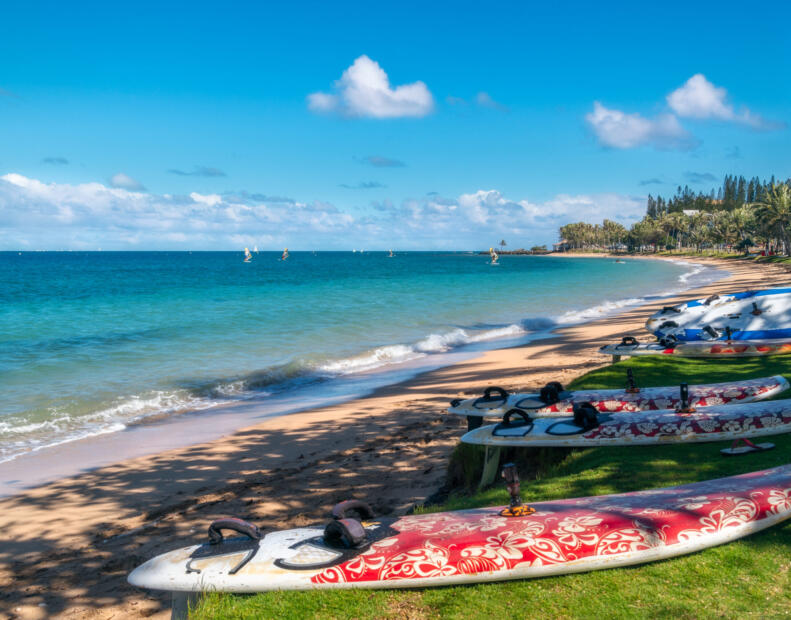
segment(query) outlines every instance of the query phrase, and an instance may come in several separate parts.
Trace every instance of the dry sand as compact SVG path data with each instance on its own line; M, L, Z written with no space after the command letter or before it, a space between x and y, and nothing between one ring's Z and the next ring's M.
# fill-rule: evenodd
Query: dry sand
M477 358L417 376L411 380L377 390L370 396L338 405L275 418L211 442L126 461L58 481L0 500L0 587L0 617L114 618L169 617L168 595L143 592L126 584L127 571L153 555L202 540L210 520L232 514L256 522L265 530L324 521L332 504L352 496L368 500L380 514L400 513L432 494L445 480L447 457L464 429L464 420L444 414L450 398L476 394L489 384L515 390L535 389L554 379L564 383L610 361L596 353L597 348L626 334L642 335L645 316L672 301L666 299L594 322L560 329L554 337L515 348L490 351ZM702 297L717 292L788 284L789 276L784 268L736 261L695 260L718 263L733 274L729 278L678 296L677 301Z

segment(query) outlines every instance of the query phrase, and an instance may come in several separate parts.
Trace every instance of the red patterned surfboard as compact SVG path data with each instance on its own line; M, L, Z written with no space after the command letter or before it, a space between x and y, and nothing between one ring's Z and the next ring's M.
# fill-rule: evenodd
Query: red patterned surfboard
M606 345L600 348L599 353L607 355L634 356L655 355L672 355L682 357L748 357L787 354L791 353L791 339L779 339L726 341L701 341L676 343L672 346L665 346L658 343L646 343Z
M679 413L673 410L648 411L612 414L597 414L595 423L575 422L573 417L528 419L512 415L509 420L475 429L462 436L461 441L466 443L493 446L542 447L580 447L610 445L643 445L677 443L707 442L774 435L791 432L791 399L702 408L690 413Z
M534 503L535 513L521 517L500 517L501 507L418 515L363 523L370 540L366 549L352 552L327 545L322 536L324 527L304 528L267 533L260 541L232 539L213 546L206 544L177 550L151 559L129 575L130 584L146 588L175 591L221 590L235 592L251 592L280 589L420 587L538 577L631 565L687 554L747 536L791 517L791 465L747 474L675 487L630 493Z
M488 397L482 397L456 402L448 411L453 414L469 416L501 416L510 409L517 408L528 411L531 417L558 417L571 413L575 402L590 402L601 412L628 412L677 408L680 402L679 386L641 388L634 393L621 389L611 389L568 391L557 393L557 402L538 393L520 393L508 394L493 390ZM696 408L766 399L788 389L790 384L783 376L776 376L730 382L689 386L689 404Z

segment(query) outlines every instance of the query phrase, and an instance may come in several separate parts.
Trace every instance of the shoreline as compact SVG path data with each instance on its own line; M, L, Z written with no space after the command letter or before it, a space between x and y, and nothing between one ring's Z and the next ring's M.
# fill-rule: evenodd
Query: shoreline
M449 399L474 394L490 384L520 390L536 388L553 379L565 383L591 369L609 364L609 359L596 353L598 346L628 333L643 334L645 316L662 305L705 296L717 289L764 288L787 279L785 269L764 265L741 264L704 258L689 261L721 265L731 273L727 278L680 294L623 309L617 314L579 324L557 327L551 335L519 346L489 350L474 358L432 370L351 401L269 419L213 441L128 460L31 489L0 500L6 537L13 541L0 552L0 581L4 586L2 600L19 617L59 617L124 618L153 613L155 617L168 617L167 596L142 592L125 584L127 571L152 555L200 540L210 519L230 514L253 520L265 529L323 521L332 504L353 495L368 500L379 514L401 513L433 492L444 480L447 457L464 428L464 419L444 414ZM57 509L58 523L51 519Z
M28 452L0 461L0 499L67 477L127 460L220 439L270 418L298 413L350 402L370 396L380 389L401 384L427 373L477 358L488 351L527 345L538 340L550 338L559 330L569 326L583 324L619 313L631 307L638 307L659 297L667 298L688 288L687 279L706 269L695 269L696 263L681 259L646 256L642 260L663 260L685 266L691 270L678 276L678 286L658 294L617 298L617 294L597 305L568 311L554 322L548 317L514 318L508 326L493 331L515 331L512 335L490 339L472 340L440 352L417 353L418 357L384 363L377 367L314 381L304 385L259 395L254 393L244 397L177 413L153 412L131 422L121 423L121 428L102 429L37 447ZM562 253L553 255L562 258L611 258L607 255ZM728 277L728 272L717 265L713 279L704 280L710 283ZM380 345L385 348L409 347L409 344ZM536 328L527 327L532 321Z

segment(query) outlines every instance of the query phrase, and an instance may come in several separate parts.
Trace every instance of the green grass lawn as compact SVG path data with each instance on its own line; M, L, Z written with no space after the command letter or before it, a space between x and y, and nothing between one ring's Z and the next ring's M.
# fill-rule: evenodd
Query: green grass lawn
M277 592L246 596L212 594L205 597L191 618L391 618L544 617L657 618L770 617L791 616L791 521L737 542L679 558L633 567L541 579L418 590ZM550 460L536 472L522 472L523 500L534 501L622 492L688 483L757 470L786 463L791 452L791 435L767 438L778 446L772 451L725 459L718 451L729 443L719 443L647 447L600 448L560 452L556 463ZM632 368L639 385L646 386L724 381L778 374L791 377L791 355L772 358L733 359L720 361L656 358L632 358L585 375L568 386L573 389L619 387L624 385L625 368ZM445 505L431 510L507 504L506 489L498 486L478 493L452 495Z

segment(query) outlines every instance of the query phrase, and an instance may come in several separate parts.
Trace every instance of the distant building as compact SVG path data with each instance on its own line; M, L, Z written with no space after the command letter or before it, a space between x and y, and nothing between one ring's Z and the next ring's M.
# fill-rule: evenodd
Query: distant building
M558 242L553 244L553 252L564 252L568 250L569 249L569 245L567 241L562 239L562 240Z
M693 216L698 214L701 212L698 210L682 210L682 213L687 216Z

